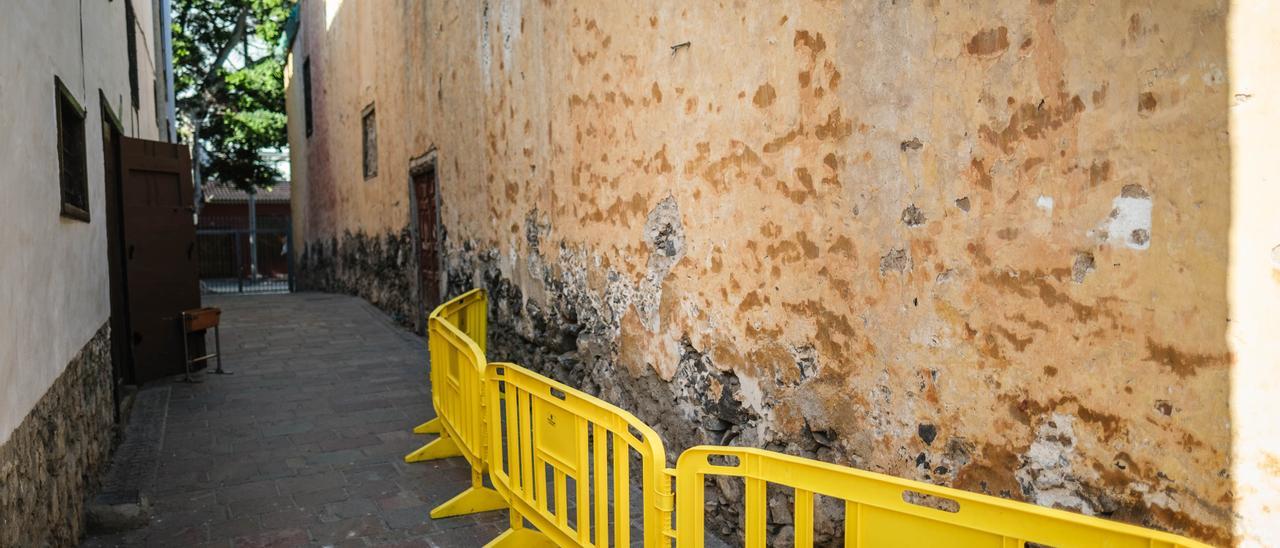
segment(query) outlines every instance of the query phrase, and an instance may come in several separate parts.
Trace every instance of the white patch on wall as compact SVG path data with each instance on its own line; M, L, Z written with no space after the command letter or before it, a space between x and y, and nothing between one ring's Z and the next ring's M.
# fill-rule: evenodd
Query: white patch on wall
M506 0L502 5L500 13L500 21L502 40L502 57L504 71L513 72L514 59L513 52L515 35L520 31L522 6L520 0Z
M765 409L764 402L764 394L760 387L758 379L753 378L746 375L738 375L740 400L744 406L754 410L759 413Z
M1077 440L1074 432L1072 416L1055 412L1036 428L1036 438L1023 456L1023 465L1014 475L1024 491L1028 492L1037 505L1073 509L1092 516L1096 513L1093 507L1080 496L1082 488L1071 462Z
M1036 206L1041 209L1050 214L1052 213L1054 206L1054 200L1051 196L1040 195L1036 201Z
M1108 217L1095 232L1096 237L1103 241L1137 250L1149 249L1151 236L1153 204L1150 195L1140 185L1130 184L1123 188L1120 196L1113 199L1111 212Z
M488 88L492 86L490 70L492 63L492 57L490 33L490 2L485 0L481 7L481 16L477 58L479 59L481 72L486 82Z
M923 327L913 330L909 336L909 340L914 344L929 348L940 349L948 349L954 347L954 344L949 336L949 331L946 327L935 322L927 322Z
M1202 80L1207 86L1216 87L1226 82L1226 78L1223 70L1217 66L1213 66L1202 75Z

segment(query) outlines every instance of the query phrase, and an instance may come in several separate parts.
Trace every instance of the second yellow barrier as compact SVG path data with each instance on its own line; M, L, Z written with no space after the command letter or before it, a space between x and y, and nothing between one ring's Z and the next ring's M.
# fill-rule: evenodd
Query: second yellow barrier
M428 317L428 339L431 335L430 324L432 319L442 319L450 323L469 338L479 349L482 355L487 352L487 292L483 289L475 288L436 307ZM432 394L432 401L437 416L414 428L414 434L443 434L443 429L440 423L438 397L433 389ZM431 367L429 377L433 386L442 381L438 377L440 372L439 368Z
M433 377L437 379L432 388L442 432L440 438L405 458L410 462L457 456L463 456L471 467L471 487L431 511L431 518L438 518L506 508L508 504L499 493L483 484L484 475L489 466L487 401L485 397L487 362L484 354L474 342L447 320L437 317L430 319L428 341L431 349Z
M487 394L491 426L490 476L496 489L510 502L510 528L487 546L632 546L632 505L642 510L643 547L669 546L671 500L670 479L665 474L665 453L661 439L652 429L624 410L514 364L490 364ZM634 459L640 478L640 500L632 501ZM524 528L526 519L538 530Z

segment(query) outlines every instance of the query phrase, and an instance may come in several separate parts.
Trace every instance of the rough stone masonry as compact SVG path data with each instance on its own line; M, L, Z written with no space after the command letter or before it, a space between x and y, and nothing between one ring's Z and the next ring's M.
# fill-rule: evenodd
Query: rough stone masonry
M74 358L0 450L0 529L0 546L71 546L78 543L85 526L84 509L85 497L93 492L112 445L114 432L109 326L104 324Z

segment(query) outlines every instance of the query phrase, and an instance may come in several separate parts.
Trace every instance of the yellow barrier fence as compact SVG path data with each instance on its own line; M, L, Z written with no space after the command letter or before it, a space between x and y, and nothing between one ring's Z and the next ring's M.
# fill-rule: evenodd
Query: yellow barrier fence
M704 536L704 480L709 474L744 478L745 547L765 547L768 506L767 488L769 483L794 489L794 546L801 548L813 546L814 495L820 495L844 501L845 547L932 546L1018 548L1026 546L1136 548L1206 547L1201 543L1174 535L1115 522L1037 506L751 448L701 446L687 450L679 457L676 470L677 482L678 547L702 548Z
M793 492L795 547L811 547L814 543L815 496L843 501L845 547L940 546L1019 548L1027 546L1137 548L1199 548L1207 545L1183 537L1101 519L751 448L700 446L681 453L675 470L666 468L663 443L654 430L624 410L517 365L486 362L487 295L477 288L438 307L427 320L433 399L437 417L414 429L417 433L438 433L441 437L405 457L407 463L462 455L471 467L472 487L431 511L432 519L509 507L511 527L487 545L493 547L554 546L631 546L633 508L641 510L642 540L645 548L669 547L673 538L679 548L701 548L704 543L705 481L709 475L743 478L744 545L757 548L766 544L769 485ZM638 474L641 500L632 501L632 488ZM487 473L494 488L483 485Z
M496 491L483 485L483 478L487 467L489 451L487 404L484 398L487 363L484 354L473 341L444 318L436 317L429 321L429 344L431 349L433 377L439 379L433 386L433 395L442 429L441 437L410 455L404 460L411 462L457 456L465 457L471 469L471 487L431 511L431 518L438 518L506 508L506 500Z
M622 409L514 364L490 364L488 398L491 428L491 478L495 487L510 503L510 529L491 542L489 547L557 546L631 546L631 508L634 503L643 509L643 546L650 548L670 545L670 512L672 505L670 478L665 474L665 454L662 441L652 429ZM633 456L638 460L642 500L631 501ZM537 531L525 528L526 519Z
M467 336L480 350L483 355L487 350L487 293L484 289L476 288L441 304L428 317L428 337L430 337L430 323L433 318L445 319ZM438 397L433 390L432 397L436 413L435 417L414 428L414 434L440 434L444 432L440 424ZM442 382L437 377L439 370L433 366L430 371L430 378L433 385Z

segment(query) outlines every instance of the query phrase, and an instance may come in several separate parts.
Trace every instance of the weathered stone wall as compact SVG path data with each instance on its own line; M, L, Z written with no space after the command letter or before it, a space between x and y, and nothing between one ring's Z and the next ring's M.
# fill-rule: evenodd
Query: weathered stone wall
M407 223L409 159L436 148L449 289L487 287L493 294L493 358L519 361L601 395L655 425L674 451L702 442L755 446L1151 526L1221 543L1232 540L1233 502L1226 293L1231 190L1225 4L1212 0L1154 4L972 1L726 3L492 2L306 3L291 66L290 119L300 126L296 67L310 57L316 93L316 135L293 137L297 234L312 245L351 233L379 234ZM378 179L360 182L359 112L371 101L378 105ZM780 532L788 519L784 510L771 517Z
M412 327L418 310L411 239L407 228L397 233L385 233L379 236L370 236L363 233L344 232L341 239L315 240L308 243L302 251L298 261L297 285L300 290L343 293L360 296L386 312L400 324Z
M105 323L78 353L0 449L0 546L76 546L85 528L84 503L99 481L100 472L107 461L114 433L109 327Z

